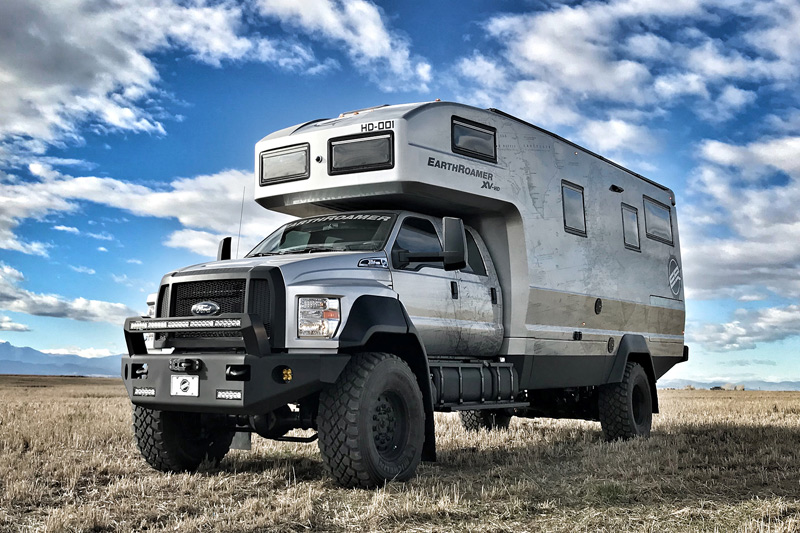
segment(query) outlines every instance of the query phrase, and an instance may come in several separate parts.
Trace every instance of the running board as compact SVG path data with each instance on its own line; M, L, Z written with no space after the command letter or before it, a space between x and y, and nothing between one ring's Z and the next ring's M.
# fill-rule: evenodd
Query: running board
M530 402L485 402L481 403L446 405L439 405L435 406L437 411L457 411L478 410L495 409L518 408L525 408L530 407Z

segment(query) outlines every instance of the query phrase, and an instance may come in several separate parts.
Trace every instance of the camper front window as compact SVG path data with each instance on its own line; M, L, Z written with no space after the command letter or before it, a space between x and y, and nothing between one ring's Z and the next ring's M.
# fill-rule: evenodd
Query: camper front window
M363 251L379 251L384 247L397 215L386 213L346 213L306 218L290 222L274 232L252 250L246 257L322 252Z

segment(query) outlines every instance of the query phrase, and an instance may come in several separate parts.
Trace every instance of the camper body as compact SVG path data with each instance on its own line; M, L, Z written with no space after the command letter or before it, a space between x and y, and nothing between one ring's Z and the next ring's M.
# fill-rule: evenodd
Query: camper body
M277 230L244 258L206 263L170 273L162 279L154 318L130 318L125 326L130 355L123 360L123 377L134 405L140 448L153 466L168 470L194 467L205 457L220 459L235 434L297 440L284 434L294 428L316 428L327 466L339 483L371 487L388 479L408 479L421 459L435 458L433 411L461 411L466 428L506 426L512 415L568 417L599 420L608 439L649 434L652 412L657 412L656 379L689 354L683 343L684 313L682 271L674 194L668 189L553 134L498 111L440 102L373 108L288 128L267 136L256 145L256 201L268 209L302 217ZM189 461L184 449L172 462L162 459L186 443L155 442L147 428L179 424L200 443ZM173 354L149 353L142 339L144 332L155 333L155 349L174 349ZM228 257L222 242L219 260Z

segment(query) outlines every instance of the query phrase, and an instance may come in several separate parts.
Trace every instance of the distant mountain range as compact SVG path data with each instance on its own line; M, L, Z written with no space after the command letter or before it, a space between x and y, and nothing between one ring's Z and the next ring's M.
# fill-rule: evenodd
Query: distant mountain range
M664 389L668 388L681 389L691 386L697 389L709 389L716 386L722 386L729 382L738 385L744 385L746 390L783 391L796 391L800 390L800 381L788 381L774 382L754 380L730 382L719 381L705 382L696 381L681 379L663 379L658 381L658 389Z
M57 355L44 353L28 347L16 347L7 342L0 342L0 374L49 375L92 376L107 376L120 377L120 361L121 355L113 355L104 357L92 358L83 357L76 355Z
M0 374L48 375L99 376L120 377L120 355L95 358L82 357L77 355L57 355L44 353L28 347L16 347L7 342L0 341ZM736 384L744 385L747 390L786 391L800 391L800 381L789 381L773 382L752 380L736 382ZM680 389L691 386L697 389L709 389L715 386L723 386L726 382L719 381L705 382L681 379L663 379L658 382L659 389L673 388Z

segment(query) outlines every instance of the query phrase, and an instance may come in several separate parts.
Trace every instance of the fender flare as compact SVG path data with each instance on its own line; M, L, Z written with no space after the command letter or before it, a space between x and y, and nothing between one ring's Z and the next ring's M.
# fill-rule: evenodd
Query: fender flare
M346 322L339 337L340 350L351 353L359 351L385 351L393 353L405 361L415 375L422 395L425 412L425 440L422 453L422 460L429 461L436 461L434 409L430 372L427 355L421 339L401 302L395 297L367 295L357 297L351 308Z
M607 379L605 383L618 383L622 381L624 374L626 365L629 361L638 363L643 367L648 377L651 395L653 402L653 413L659 413L655 371L654 366L650 352L645 339L642 335L628 334L624 334L621 340Z

